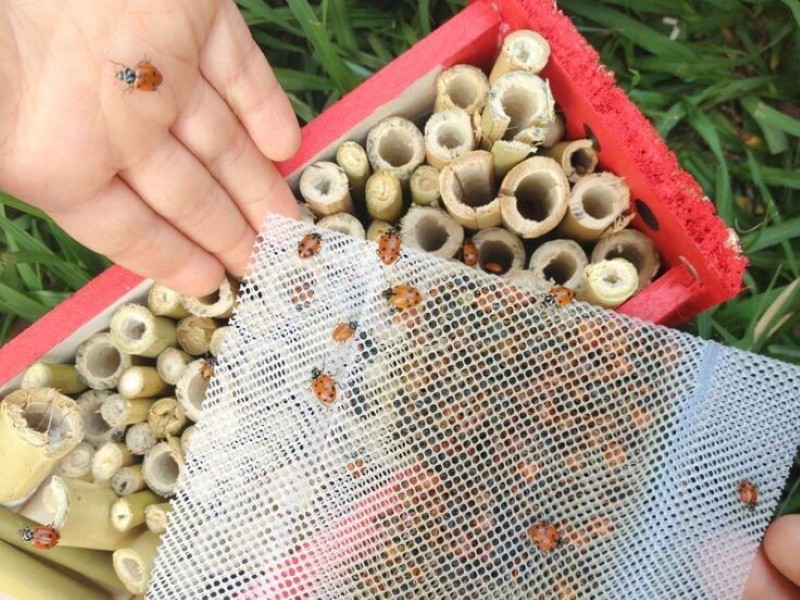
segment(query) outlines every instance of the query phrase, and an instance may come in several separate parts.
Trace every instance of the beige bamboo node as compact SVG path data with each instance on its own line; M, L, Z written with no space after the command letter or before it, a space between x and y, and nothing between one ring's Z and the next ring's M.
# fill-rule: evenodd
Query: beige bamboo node
M218 318L227 318L231 316L238 298L239 282L231 277L226 277L215 291L208 295L199 297L185 296L181 296L181 303L188 312L196 316Z
M569 190L569 183L557 162L547 157L532 157L524 161L512 169L503 180L498 197L503 224L510 230L523 238L528 239L539 237L553 230L561 221L566 213Z
M587 302L608 308L616 308L634 295L637 291L639 279L636 267L628 261L622 258L614 258L597 263L588 265L585 270L586 281L583 287L577 291L577 298L582 301Z
M132 594L143 595L147 590L158 547L160 543L160 537L149 530L145 530L124 547L117 550L113 553L113 562L116 573L127 589Z
M213 333L219 326L211 317L200 317L195 315L192 315L180 320L177 325L177 341L180 347L190 355L197 356L208 353Z
M401 117L393 116L382 120L368 132L366 151L373 171L387 170L393 172L402 183L408 182L414 169L425 160L424 137L415 124Z
M613 174L604 172L584 176L577 181L571 191L568 202L568 209L564 218L558 229L560 235L581 241L592 241L597 239L628 209L630 202L629 188L623 179Z
M413 171L410 181L410 187L411 199L414 204L425 206L437 206L441 197L439 183L440 171L434 167L427 165L421 165Z
M354 209L349 190L349 181L346 173L340 166L332 162L322 161L311 164L305 169L301 176L299 186L301 194L305 200L308 207L318 216L325 216L341 212L353 213Z
M334 231L359 239L364 240L366 235L363 225L356 217L348 213L340 213L324 217L318 221L317 225L322 228L328 229Z
M565 141L559 142L543 152L543 154L556 160L561 166L570 182L575 182L582 177L593 173L598 165L598 157L592 141L587 139L578 139L580 140Z
M165 397L156 401L151 408L148 417L148 422L154 435L158 438L163 438L169 435L177 435L188 425L188 420L182 408L175 397Z
M524 268L525 258L525 251L523 243L516 235L501 227L482 229L472 236L472 240L479 252L479 267L488 272L493 272L485 267L488 263L498 265L502 268L503 274L507 274L509 270Z
M157 443L157 439L149 422L141 422L133 425L127 429L125 437L125 444L133 455L139 456L144 454Z
M164 394L168 390L170 386L163 381L159 375L156 367L138 366L132 366L125 370L120 377L118 383L117 387L119 394L125 398L150 398Z
M183 351L177 348L167 348L157 356L156 367L158 373L162 380L171 385L175 385L185 369L186 365L194 360L194 357ZM213 341L216 332L215 330L209 343L209 347Z
M466 112L460 109L451 109L432 114L428 119L424 129L425 151L428 164L440 170L445 166L460 156L474 149L475 145L474 133L470 117Z
M497 140L515 140L535 146L540 144L544 140L555 117L553 97L548 83L539 77L520 71L513 71L502 76L492 85L487 105L483 111L481 123L482 135L481 144L482 148L490 148Z
M382 170L373 173L367 181L365 190L367 211L372 218L394 223L399 219L403 211L403 194L402 183L394 171Z
M214 357L219 356L222 351L225 337L230 328L229 326L224 326L217 328L213 333L209 345L209 351Z
M209 380L205 374L204 368L207 364L206 359L198 359L188 365L183 375L176 385L175 391L177 400L187 417L191 420L196 422L201 417L202 406Z
M489 89L488 79L482 70L471 65L461 64L446 69L438 76L436 86L436 96L434 111L438 112L454 108L459 108L471 115L478 113L484 108L488 97Z
M337 150L336 157L336 162L344 171L348 178L351 194L355 194L362 197L367 180L371 173L369 160L366 151L362 145L352 140L343 142Z
M167 441L158 443L145 454L142 473L149 488L162 496L167 497L174 494L178 478L183 468L184 456L179 441L175 438L171 438Z
M518 30L506 36L499 54L489 76L489 81L491 85L501 76L512 71L523 71L533 74L538 74L547 64L550 54L550 46L547 40L538 33L530 30Z
M37 362L26 368L22 375L20 386L23 389L54 388L65 394L77 394L87 389L87 384L79 378L78 373L75 366L70 364L57 364Z
M181 302L181 294L173 289L156 282L151 287L148 294L147 303L149 309L154 315L170 317L177 320L186 316L189 314Z
M176 346L176 327L174 321L168 317L156 316L145 307L134 303L130 303L119 306L112 316L110 323L110 332L114 341L122 351L138 356L155 357L167 347Z
M584 270L588 263L586 254L579 244L571 240L554 240L545 243L535 250L530 259L528 269L534 276L534 284L539 290L548 291L555 285L567 287L573 290L578 290L584 283Z
M638 276L638 282L637 291L649 285L660 268L660 260L658 252L654 244L650 238L639 231L631 229L626 229L602 238L597 242L591 256L592 263L598 263L604 260L615 258L623 258L632 263L637 270Z
M389 231L394 229L394 225L382 220L375 219L370 224L366 232L366 239L377 243L382 236Z
M440 188L442 200L448 212L461 225L469 229L480 229L498 226L501 221L499 200L495 195L495 178L492 153L481 150L476 150L461 156L443 169L440 176Z
M91 336L78 346L75 359L78 376L93 389L109 389L115 387L122 372L133 364L131 356L118 347L110 333L106 332L98 332Z
M108 441L121 439L124 435L124 428L110 426L102 417L101 410L103 403L114 393L109 390L89 390L77 398L76 403L82 419L84 439L96 447L100 446Z
M453 258L462 246L464 238L464 229L443 209L432 207L412 206L406 214L401 223L400 232L402 244L409 248L424 251L446 259Z

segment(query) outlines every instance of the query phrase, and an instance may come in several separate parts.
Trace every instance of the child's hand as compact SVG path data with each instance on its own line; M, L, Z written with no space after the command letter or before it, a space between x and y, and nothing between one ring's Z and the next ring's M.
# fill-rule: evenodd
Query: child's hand
M752 565L743 596L745 600L800 600L800 515L788 515L776 519L767 530L762 547L759 551Z
M0 4L0 124L0 188L48 212L73 237L124 266L188 294L203 295L219 285L225 270L243 275L261 221L267 211L297 215L294 198L270 160L288 159L299 146L299 128L287 99L232 0L10 0ZM126 90L126 84L114 77L120 63L133 67L146 57L164 76L157 91Z

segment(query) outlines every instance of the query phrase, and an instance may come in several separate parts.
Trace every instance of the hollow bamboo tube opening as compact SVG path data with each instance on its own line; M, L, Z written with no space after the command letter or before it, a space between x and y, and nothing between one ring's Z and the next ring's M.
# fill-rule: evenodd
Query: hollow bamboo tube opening
M586 253L577 243L571 240L553 240L542 245L534 251L529 262L529 269L534 275L533 284L542 291L548 291L555 285L567 287L573 290L579 289L584 284L584 270L588 263Z
M91 474L91 470L95 449L89 442L81 442L71 451L61 459L56 470L56 474L61 476L73 478L80 478Z
M401 182L408 182L414 169L422 163L425 157L424 140L422 133L411 121L400 117L389 117L382 120L368 132L366 147L367 155L374 172L385 170L393 172Z
M522 241L514 234L500 227L481 230L473 235L472 240L479 252L479 265L484 271L499 275L505 274L512 269L520 269L524 267L525 251Z
M547 64L550 54L550 47L548 41L538 33L530 30L519 30L509 34L505 39L498 57L489 76L489 81L492 85L499 77L511 71L523 71L533 74L538 74Z
M311 165L304 170L301 176L299 185L301 194L309 207L317 216L325 216L341 212L352 213L354 209L349 190L349 180L344 170L337 164L325 161L321 161Z
M128 545L115 551L113 555L113 562L116 573L129 592L133 594L144 594L147 589L160 540L159 536L149 530L145 530Z
M111 487L115 494L120 497L130 495L145 488L146 485L142 476L142 464L136 464L121 468L111 479Z
M609 173L595 173L580 178L575 184L569 197L567 212L558 230L561 235L582 241L593 241L600 237L629 206L630 200L630 192L623 179Z
M499 201L503 224L510 230L524 238L529 239L544 235L556 227L567 212L567 200L569 192L569 184L560 166L552 159L545 157L532 157L524 161L512 169L505 177L500 188Z
M440 169L462 155L474 149L475 145L474 133L469 115L461 109L452 109L435 113L427 120L424 131L425 150L428 163L435 168Z
M538 146L545 138L548 130L554 119L554 102L548 83L537 76L516 70L501 76L491 88L488 102L482 114L481 121L482 136L481 143L483 148L489 148L498 140L515 140Z
M195 360L192 356L185 352L176 348L167 348L158 355L156 366L159 375L164 382L171 385L175 385L185 369L186 365ZM213 336L217 333L215 330L209 343L210 345L213 340Z
M437 93L434 108L435 112L458 108L471 115L480 112L485 106L489 91L489 82L483 71L474 66L462 64L451 67L442 72L438 77L436 87Z
M439 184L440 170L428 165L421 165L413 171L410 181L410 190L412 202L418 205L424 206L437 205L440 198L440 188Z
M44 363L38 362L30 365L23 373L20 386L23 389L54 388L65 394L74 394L79 393L87 389L87 384L79 378L78 373L74 365Z
M140 356L155 357L167 347L176 345L176 330L174 322L170 318L153 315L147 308L137 304L130 303L119 306L112 316L110 324L110 332L114 341L123 352Z
M499 199L495 198L495 178L492 153L480 150L475 150L460 157L442 169L440 177L440 188L442 200L451 216L461 225L470 229L480 229L497 226L501 223Z
M207 362L205 359L199 359L188 365L183 375L177 384L175 390L177 400L187 417L196 422L200 418L202 411L202 405L208 384L208 380L203 373L203 369Z
M220 285L217 290L208 295L199 297L181 296L181 303L188 312L196 316L218 318L227 318L232 315L238 296L239 285L238 281L227 276Z
M183 468L183 455L179 442L175 441L171 442L164 441L157 444L145 454L142 472L145 481L150 489L165 497L170 496L174 493L178 478Z
M106 332L100 332L93 335L80 344L76 352L76 368L79 375L92 389L109 389L115 387L122 372L132 365L131 355L122 351L114 341L110 333Z
M102 418L101 409L103 404L113 393L108 390L89 390L81 395L76 401L82 419L84 439L96 447L112 440L119 440L124 434L124 428L112 427Z
M371 172L369 161L366 151L361 144L354 141L345 141L338 147L336 155L336 161L346 174L349 182L351 193L356 193L363 197L364 188L367 180Z
M591 264L586 267L585 272L586 281L584 285L577 293L577 299L607 308L616 308L633 296L637 290L638 284L638 274L634 265L622 258L615 258L595 264Z
M205 354L209 351L211 339L218 325L212 318L191 315L177 322L177 341L180 347L186 352L191 355L197 356Z
M403 245L412 249L421 250L443 258L452 259L462 246L464 237L464 229L444 210L432 207L412 206L401 222L400 234Z
M365 230L361 222L354 216L348 213L337 213L339 214L330 215L320 219L317 225L322 228L328 229L334 231L362 240L366 238Z
M548 156L559 162L569 181L576 182L579 178L593 173L598 165L598 157L591 140L585 139L566 141L557 143L551 148L545 151L544 155Z
M627 229L601 238L597 243L592 253L592 262L596 263L615 258L623 258L629 261L637 269L638 277L637 291L649 285L660 268L660 260L659 255L651 239L641 232L631 229Z
M148 292L147 304L149 309L154 315L169 317L175 319L185 318L189 313L181 302L181 294L162 284L155 282Z

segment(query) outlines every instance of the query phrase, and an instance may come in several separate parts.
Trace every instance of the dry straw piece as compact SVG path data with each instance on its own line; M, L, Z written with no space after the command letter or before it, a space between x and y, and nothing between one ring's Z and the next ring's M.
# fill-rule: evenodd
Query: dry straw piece
M425 206L437 205L441 195L440 193L439 180L440 173L438 169L429 165L421 165L413 171L409 184L411 197L413 203L418 205Z
M93 457L92 474L95 482L102 482L110 480L122 467L133 464L135 460L131 452L125 444L120 442L108 442L98 448Z
M453 258L462 246L464 238L464 229L445 211L439 208L419 206L412 206L408 211L401 222L400 233L403 245L413 249L424 251L446 259Z
M163 381L159 375L156 367L138 366L133 366L125 370L121 375L118 382L117 387L119 395L129 399L136 398L149 398L161 395L168 390L170 386ZM112 412L108 412L109 416L112 420L118 418L122 419L122 416L114 417ZM113 427L115 423L108 421Z
M349 182L346 172L338 165L332 162L322 161L311 165L304 170L301 176L299 185L300 191L308 206L317 216L325 216L341 212L353 213L354 209L349 190Z
M196 316L218 318L228 318L232 314L237 300L239 287L239 282L231 277L226 277L220 285L217 290L210 294L201 297L181 296L181 303L188 312Z
M538 33L530 30L518 30L507 35L504 41L498 57L489 76L489 81L491 85L501 76L511 71L523 71L533 74L538 74L547 64L550 54L550 46L548 41Z
M160 539L158 535L149 530L145 530L123 548L116 550L113 555L113 562L117 575L131 594L144 594L147 590Z
M101 407L101 416L106 422L113 427L121 427L145 421L154 400L146 398L126 397L120 394L111 394L103 403Z
M481 146L488 149L498 140L516 140L532 145L539 145L545 138L555 116L554 109L554 102L548 82L539 77L520 71L514 71L501 76L492 86L487 105L482 114L481 126L482 130Z
M440 170L458 157L475 148L475 142L471 119L467 113L460 109L452 109L434 113L427 121L424 129L425 151L428 164Z
M373 171L387 170L393 172L401 182L408 182L414 169L422 163L425 157L424 139L422 134L414 123L401 117L392 116L382 120L368 132L366 151Z
M401 216L403 208L403 194L401 181L393 171L384 170L373 173L366 182L366 207L370 217L391 223L395 223Z
M660 261L658 253L651 239L639 231L631 229L627 229L613 234L602 237L593 249L591 259L594 264L605 260L619 257L628 260L636 267L638 274L637 292L650 284L660 267Z
M214 332L219 326L212 318L191 315L177 322L177 342L184 351L191 355L197 356L208 353L212 337Z
M128 428L125 437L125 444L133 455L143 455L157 443L157 439L149 422L141 422L135 424Z
M167 502L161 502L163 503L151 504L145 508L145 522L148 529L157 534L163 533L167 525L169 514L173 507Z
M124 428L110 426L102 417L101 412L102 405L114 393L109 390L89 390L78 397L76 403L82 419L84 440L97 447L109 441L122 439L124 435Z
M78 373L74 365L42 363L38 362L30 365L23 373L20 385L21 389L54 388L65 394L74 394L79 393L87 389L87 384L78 377Z
M598 166L599 160L592 141L586 139L559 142L548 149L543 154L556 160L561 166L570 182L575 182L582 177L593 173Z
M153 284L148 293L147 303L148 307L153 314L159 316L164 316L176 319L180 319L186 317L189 313L183 305L181 301L181 295L176 291L157 282Z
M485 271L503 275L512 269L520 269L524 267L525 257L525 252L523 244L517 236L503 228L498 227L481 230L472 236L472 240L479 252L479 266ZM496 265L501 269L499 273L491 267L486 265Z
M497 226L501 224L500 202L495 195L495 177L492 153L481 150L476 150L463 155L445 167L440 173L440 188L442 200L450 215L461 225L470 229L480 229Z
M615 258L586 266L585 273L586 281L583 287L577 292L577 299L607 308L616 308L633 296L638 287L639 278L635 265L622 258Z
M317 224L320 227L331 230L363 240L366 235L363 225L356 217L348 213L339 213L321 218ZM209 352L211 349L211 343L213 343L213 335L212 340L209 346Z
M175 385L185 369L186 365L193 361L194 357L180 349L176 348L167 348L157 356L156 368L161 379L169 385ZM217 333L215 329L209 342L209 347L213 343L214 335Z
M471 65L461 64L446 69L438 76L436 86L436 98L434 106L434 113L455 108L461 109L471 115L480 113L486 104L489 91L489 82L484 72L480 69Z
M532 157L519 164L508 173L501 184L499 195L499 204L503 223L507 228L523 238L529 239L539 237L553 230L563 218L567 210L567 202L569 191L569 183L557 162L547 157Z
M351 140L343 142L337 149L336 157L336 161L343 170L347 176L351 193L363 198L364 190L367 180L371 172L369 161L366 151L360 143Z
M584 176L575 183L569 197L567 213L558 229L558 234L580 241L593 241L603 235L628 208L630 203L630 191L624 180L610 173L603 172Z
M144 489L146 486L142 473L142 464L135 464L120 469L113 477L110 484L112 489L117 496L127 496Z
M148 415L148 422L154 435L158 438L162 438L168 435L177 435L186 427L188 420L183 409L175 397L166 397L158 400L152 406Z
M128 531L145 523L145 508L150 505L155 504L163 500L160 496L150 490L142 490L120 498L112 504L110 511L110 518L113 527L119 531L124 532Z
M91 336L78 346L75 359L76 367L79 376L91 389L110 389L116 386L122 372L133 364L131 355L122 351L108 332L100 332Z
M533 274L533 283L540 291L548 291L555 285L567 287L573 290L578 290L583 284L585 280L584 270L589 261L584 251L579 244L571 240L553 240L543 244L535 250L530 259L528 268Z
M146 308L138 304L129 303L119 306L112 316L110 323L110 332L114 341L124 352L138 356L155 357L167 347L176 345L176 328L173 320L166 317L156 316Z
M145 454L143 465L142 474L148 487L162 496L167 497L174 494L177 481L184 464L184 455L179 442L175 438L171 438L167 441L158 443Z

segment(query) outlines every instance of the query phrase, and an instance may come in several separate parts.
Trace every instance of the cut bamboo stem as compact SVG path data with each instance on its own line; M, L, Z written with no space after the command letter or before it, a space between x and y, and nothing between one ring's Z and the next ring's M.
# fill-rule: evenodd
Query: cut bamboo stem
M575 242L571 240L554 240L545 243L535 250L530 259L528 268L534 275L533 283L540 291L549 291L553 286L557 285L577 290L582 286L585 280L584 270L589 261L583 249Z
M193 425L186 428L181 435L180 439L180 443L182 451L185 457L188 454L191 441L196 431L196 426Z
M550 47L548 41L538 33L530 30L518 30L507 35L489 77L489 81L491 85L501 76L512 71L522 71L533 74L538 74L547 64L550 54Z
M413 171L409 185L412 202L417 205L426 206L438 205L441 196L440 191L439 180L440 174L439 170L429 165L421 165Z
M220 355L222 351L225 337L230 328L229 326L224 326L217 328L213 333L209 345L209 352L215 357Z
M124 435L124 428L112 427L102 418L101 411L103 403L114 393L109 390L89 390L77 398L76 403L81 415L83 427L84 439L97 447L109 441L122 439Z
M464 238L464 229L447 212L440 208L417 206L412 206L406 214L401 223L400 232L402 244L409 248L424 251L446 259L453 258L461 248Z
M510 171L503 180L499 194L499 203L503 223L507 228L523 238L528 239L539 237L553 230L563 218L567 210L569 183L557 162L550 158L536 156L525 160Z
M151 425L147 421L135 424L128 428L125 437L125 444L133 455L143 455L157 443L157 439L153 432Z
M202 317L191 315L178 322L177 327L177 340L180 347L190 355L197 356L208 353L210 346L211 338L218 325L214 320L208 317Z
M480 150L476 150L461 156L443 169L440 176L440 189L443 203L452 217L461 225L470 229L480 229L497 226L501 223L500 202L495 196L495 178L492 153Z
M438 112L455 108L459 108L471 115L478 113L484 108L489 94L489 81L482 70L471 65L461 64L446 69L438 76L436 86L436 96L434 111Z
M142 473L146 483L149 488L164 497L170 496L174 493L178 478L183 468L184 456L179 442L175 438L171 438L167 441L160 442L147 452L144 458Z
M498 140L516 140L535 146L542 143L555 117L554 102L548 82L537 76L520 71L514 71L501 76L491 87L488 102L482 114L481 124L482 134L481 145L485 148L490 148Z
M342 143L337 150L336 157L336 161L346 174L348 179L351 193L359 197L363 198L366 182L371 172L369 160L366 151L360 143L350 140Z
M135 527L145 523L145 508L151 504L155 504L163 500L160 496L150 490L142 490L121 498L112 504L110 511L110 519L113 527L121 532L129 531Z
M638 287L638 272L633 264L622 258L614 258L595 264L591 264L585 268L586 282L576 295L579 300L607 308L616 308L634 295Z
M340 213L327 216L319 220L317 224L319 227L331 230L362 240L366 239L366 233L362 224L356 217L348 213Z
M122 467L131 465L135 462L135 458L125 444L120 442L108 442L98 448L93 457L92 472L95 482L102 482L109 481Z
M101 407L101 416L107 423L113 427L124 427L124 426L145 421L154 400L145 398L128 398L120 394L111 394L104 402Z
M156 316L143 306L137 304L130 303L119 306L112 316L110 324L110 332L114 341L123 352L139 356L155 357L167 347L176 345L176 329L174 321L168 317Z
M13 391L0 402L0 499L0 503L7 503L24 499L36 489L49 474L59 460L73 450L83 440L83 426L81 414L75 401L51 388Z
M623 258L632 263L637 270L638 276L637 292L650 284L660 267L660 260L659 255L651 239L641 232L631 229L627 229L610 235L602 237L597 243L592 253L591 259L593 263L599 263L605 260L616 258Z
M75 365L65 364L54 364L37 362L30 365L23 373L20 385L21 389L53 388L64 394L79 394L88 388L87 384L80 379Z
M178 292L159 283L154 283L150 289L148 294L147 303L149 310L155 315L169 317L177 320L188 316L188 312L181 302L181 296Z
M504 274L513 269L520 269L524 267L525 259L525 250L522 242L517 236L503 228L498 227L481 230L472 236L472 240L479 252L479 266L485 271L496 274ZM500 269L498 273L494 264Z
M575 182L582 177L593 173L597 167L599 160L591 140L585 139L559 142L542 153L552 158L560 164L565 174L570 182Z
M207 377L204 376L203 369L207 362L205 359L199 359L187 366L186 370L176 386L175 391L177 400L187 417L194 422L198 421L202 412L202 405L209 382Z
M366 151L372 168L374 172L385 170L393 172L401 182L408 182L414 169L422 163L425 157L424 139L422 134L414 123L401 117L393 116L382 120L368 132Z
M239 286L239 282L231 277L226 277L219 286L217 290L205 296L196 297L190 296L181 296L181 303L188 312L196 316L216 318L229 318L233 313L236 302L238 298Z
M172 510L171 504L167 502L161 502L163 503L151 504L145 508L145 522L148 529L154 533L159 534L163 533L165 531L167 524L169 515Z
M349 181L346 173L340 166L332 162L322 161L311 165L304 170L300 179L300 192L310 209L318 216L325 216L341 212L354 213L354 208L349 189Z
M534 146L518 141L499 140L492 145L491 150L494 161L495 174L497 178L503 178L510 170L528 157L535 150Z
M145 488L146 486L142 473L142 464L136 464L121 468L111 479L111 488L118 497L128 496Z
M149 530L145 530L129 544L125 547L115 551L113 555L113 564L118 576L130 593L135 594L144 594L147 590L160 539L158 535Z
M157 400L151 408L148 418L148 422L156 438L162 438L168 435L177 435L186 427L188 420L183 409L175 397L167 397Z
M93 389L110 389L116 386L122 372L133 364L132 357L118 347L110 333L106 332L99 332L90 337L78 346L75 359L78 376Z
M91 474L91 470L95 448L88 442L80 442L74 449L61 459L55 472L58 475L73 478L82 478Z
M395 223L401 215L403 210L403 194L401 182L393 171L381 170L374 173L370 176L366 184L366 206L368 214L373 218L391 223Z
M367 229L366 234L367 240L377 243L381 236L389 231L394 229L394 225L381 220L373 220Z
M151 398L155 396L162 395L171 388L160 377L155 367L133 366L125 370L120 376L117 387L120 395L124 398L130 399L135 398ZM112 420L118 418L125 418L120 414L117 418L110 409L107 414ZM128 409L134 411L134 415L142 411L136 411L135 405L131 405ZM115 408L123 408L116 403ZM107 419L110 425L116 425ZM104 419L107 413L102 412Z
M167 348L159 354L157 359L156 366L159 375L164 382L170 385L175 385L185 369L186 365L195 359L187 353L176 348ZM214 335L212 332L212 340ZM209 345L212 345L210 340Z
M559 234L580 241L592 241L599 238L630 205L630 192L623 179L612 174L603 172L584 176L576 182L569 197L567 213L558 229Z
M428 164L440 170L457 158L475 148L475 139L471 120L469 115L461 109L451 109L432 114L427 121L424 130L425 151Z

